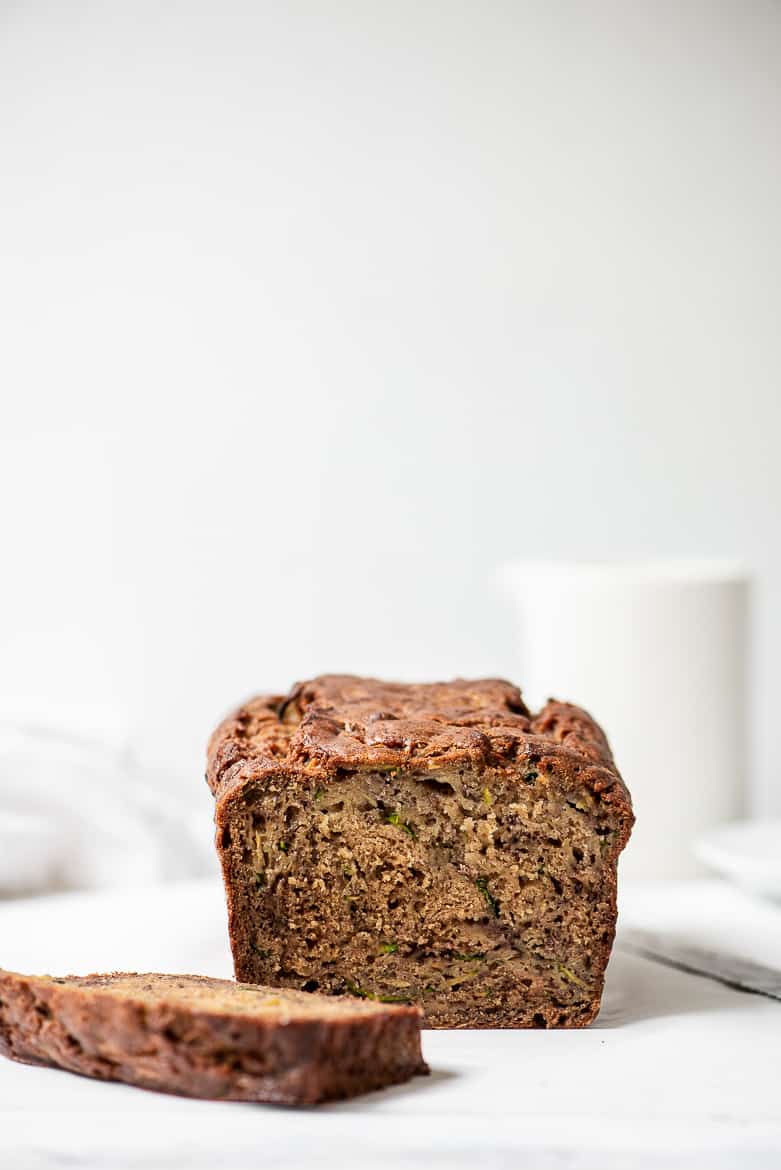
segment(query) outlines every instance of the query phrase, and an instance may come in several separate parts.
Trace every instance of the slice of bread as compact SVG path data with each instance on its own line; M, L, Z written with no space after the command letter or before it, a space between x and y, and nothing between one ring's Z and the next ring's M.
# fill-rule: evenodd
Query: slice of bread
M420 1049L420 1012L415 1008L246 985L194 975L138 974L119 973L78 977L27 976L0 970L0 1053L24 1063L57 1067L79 1074L192 1097L305 1105L349 1096L403 1081L427 1071Z

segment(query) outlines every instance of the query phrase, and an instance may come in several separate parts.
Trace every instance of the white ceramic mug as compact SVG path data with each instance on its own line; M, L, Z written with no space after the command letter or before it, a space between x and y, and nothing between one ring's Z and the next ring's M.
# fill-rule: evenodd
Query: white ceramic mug
M621 865L623 875L646 878L681 877L701 872L692 854L692 841L703 829L742 815L747 767L745 693L749 577L739 565L725 562L671 560L633 563L515 562L505 567L500 577L515 606L519 632L518 676L528 703L536 708L551 696L583 705L605 729L619 767L631 791L638 823Z

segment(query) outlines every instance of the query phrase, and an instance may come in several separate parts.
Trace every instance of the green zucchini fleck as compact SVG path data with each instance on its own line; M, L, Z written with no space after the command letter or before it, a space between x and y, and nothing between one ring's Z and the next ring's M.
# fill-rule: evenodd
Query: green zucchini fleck
M265 871L260 870L255 872L255 883L257 888L262 888L266 886L266 876Z
M475 885L482 895L487 905L494 917L499 917L499 906L496 899L489 890L487 884L487 879L483 878L479 878L475 880Z
M394 810L385 811L385 819L386 823L400 828L409 835L412 839L416 839L416 834L410 825L403 821L398 812Z
M398 952L398 944L395 942L387 942L382 944L380 948L381 953L386 954L392 954Z
M362 999L391 1004L394 1003L410 1003L410 996L380 995L366 990L359 985L351 981L345 981L346 989L353 995Z
M357 984L346 979L345 985L350 994L363 999L374 999L373 995L362 988Z
M289 847L287 842L283 840L278 842L278 849L284 853L288 852Z
M582 988L586 987L585 983L568 968L560 964L558 966L558 970L562 978L566 981L574 984Z

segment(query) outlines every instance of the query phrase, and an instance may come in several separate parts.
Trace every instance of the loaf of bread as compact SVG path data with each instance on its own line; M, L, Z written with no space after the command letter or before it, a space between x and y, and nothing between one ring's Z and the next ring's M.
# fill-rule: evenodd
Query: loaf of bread
M79 1074L192 1097L303 1105L350 1096L406 1080L426 1070L420 1051L420 1014L417 1010L240 984L192 975L118 974L58 978L27 976L0 970L0 1053L24 1063L53 1066Z
M254 698L219 726L209 743L207 779L216 798L216 839L224 876L236 977L242 981L354 996L378 1003L416 1002L423 1009L426 1025L438 1027L549 1027L586 1025L597 1013L616 922L616 866L633 824L631 802L601 730L583 710L554 700L532 716L514 685L496 679L407 686L349 676L324 676L296 686L289 695Z

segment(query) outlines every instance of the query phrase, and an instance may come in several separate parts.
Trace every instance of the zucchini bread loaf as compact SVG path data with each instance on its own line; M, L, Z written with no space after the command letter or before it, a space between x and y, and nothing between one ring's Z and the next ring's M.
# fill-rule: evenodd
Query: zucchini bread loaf
M0 970L0 1053L23 1063L54 1066L80 1074L193 1097L292 1104L307 1104L344 1097L403 1081L427 1070L420 1052L420 1013L414 1008L393 1007L262 987L247 987L222 980L190 975L122 974L61 977L29 976Z
M437 1027L548 1027L585 1025L596 1016L615 929L617 861L634 823L630 799L599 726L579 708L552 700L535 716L528 711L517 688L497 679L408 686L350 676L323 676L298 685L288 695L253 698L217 728L209 744L207 780L216 798L216 838L226 888L232 949L237 979L393 1003L420 1004L427 1025Z

